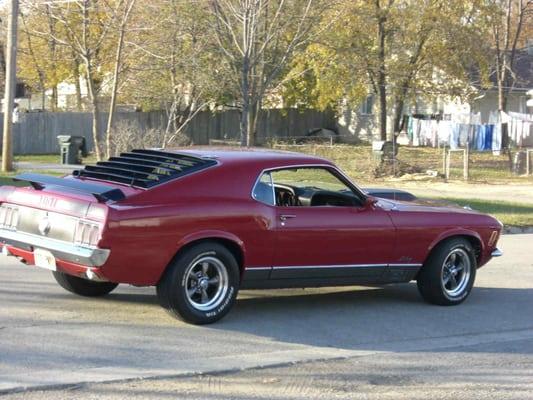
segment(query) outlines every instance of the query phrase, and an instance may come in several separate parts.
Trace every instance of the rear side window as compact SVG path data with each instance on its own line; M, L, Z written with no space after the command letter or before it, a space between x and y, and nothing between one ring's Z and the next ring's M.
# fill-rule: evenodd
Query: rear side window
M275 205L275 200L272 179L270 172L265 172L261 177L256 183L252 192L252 197L256 200L269 205Z

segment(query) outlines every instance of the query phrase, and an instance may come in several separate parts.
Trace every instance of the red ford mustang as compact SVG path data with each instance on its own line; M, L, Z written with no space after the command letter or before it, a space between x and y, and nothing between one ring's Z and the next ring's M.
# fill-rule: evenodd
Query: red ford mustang
M471 293L477 269L501 253L496 247L502 225L493 217L461 208L439 207L372 197L356 186L331 162L311 156L284 152L256 151L189 150L185 151L135 150L83 168L64 178L33 174L20 174L16 179L29 182L32 187L0 186L0 240L3 254L16 257L23 262L51 270L60 286L81 296L100 296L109 293L120 283L156 287L161 305L176 317L197 324L211 323L223 317L233 305L239 289L307 287L366 284L386 284L416 280L422 297L431 304L452 305L461 303Z

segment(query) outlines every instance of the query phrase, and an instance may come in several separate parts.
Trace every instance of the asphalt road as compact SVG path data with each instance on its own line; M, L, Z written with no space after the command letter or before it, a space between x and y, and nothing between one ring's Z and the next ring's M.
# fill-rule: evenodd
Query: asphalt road
M317 398L325 391L338 398L368 398L379 389L385 398L414 398L412 388L419 387L427 391L420 398L471 398L473 393L486 393L486 397L502 398L507 396L529 398L533 390L533 235L503 236L500 246L506 254L479 271L475 290L465 304L457 307L431 306L421 302L414 283L383 288L356 288L242 292L233 311L219 323L205 327L195 327L173 320L158 307L153 289L121 287L108 297L95 300L74 297L57 286L49 273L2 259L0 266L0 392L8 398L78 398L86 390L98 388L96 398L168 398L180 393L191 398L218 398L226 390L225 398L298 398L297 393L303 398ZM25 389L54 388L92 382L78 391L39 392L8 394ZM208 374L284 365L283 367L190 378L197 373ZM104 385L97 383L150 377L158 380L123 382ZM290 367L291 362L309 362Z

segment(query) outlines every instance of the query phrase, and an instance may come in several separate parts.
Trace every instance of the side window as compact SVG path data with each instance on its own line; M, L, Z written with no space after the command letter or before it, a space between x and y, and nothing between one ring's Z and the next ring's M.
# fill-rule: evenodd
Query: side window
M290 206L335 206L342 207L359 206L362 204L362 200L346 183L327 168L311 167L304 167L302 168L291 168L271 171L271 177L275 193L275 201L277 206L285 207Z
M271 205L275 205L274 196L274 192L273 188L272 179L270 172L265 172L261 177L256 183L252 192L252 195L254 199L263 203Z

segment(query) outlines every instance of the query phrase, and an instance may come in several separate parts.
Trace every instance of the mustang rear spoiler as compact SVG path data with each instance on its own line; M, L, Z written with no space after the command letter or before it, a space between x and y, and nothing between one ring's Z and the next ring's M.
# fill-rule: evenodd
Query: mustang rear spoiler
M34 189L41 190L47 186L56 186L70 189L79 192L92 194L99 202L114 201L118 201L123 199L127 196L120 189L94 183L85 182L78 179L65 179L41 174L29 173L24 173L14 177L13 181L22 181L29 182Z

